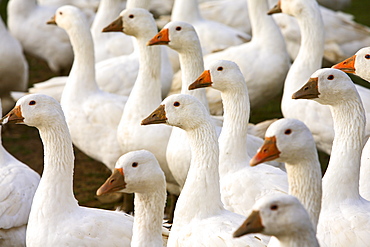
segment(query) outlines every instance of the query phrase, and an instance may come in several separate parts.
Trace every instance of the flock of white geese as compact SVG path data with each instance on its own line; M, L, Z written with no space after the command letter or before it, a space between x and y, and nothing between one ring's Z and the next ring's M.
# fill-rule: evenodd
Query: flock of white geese
M38 128L44 149L44 169L41 177L26 165L16 159L0 145L0 246L214 246L279 246L283 247L342 246L370 246L370 144L367 138L370 133L370 90L353 83L347 73L353 73L370 83L370 29L354 22L349 15L321 7L315 0L228 0L199 3L195 0L156 1L144 0L128 0L126 6L122 0L80 1L9 0L7 27L0 18L0 93L3 109L9 112L0 120L2 125L10 123L24 124ZM73 192L74 146L108 167L113 173L96 192L98 196L114 192L135 193L134 216L121 212L79 206ZM45 60L54 72L70 74L36 84L14 104L15 91L27 91L28 68L23 51ZM281 108L284 118L259 125L249 125L250 109L256 110L283 90ZM167 193L178 197L170 230L162 226ZM331 155L328 167L323 178L316 148ZM150 13L172 12L171 20L158 30L159 21ZM347 39L333 39L333 30L339 35L347 29ZM349 1L335 1L335 9ZM335 66L322 69L322 61ZM334 21L337 26L329 29Z

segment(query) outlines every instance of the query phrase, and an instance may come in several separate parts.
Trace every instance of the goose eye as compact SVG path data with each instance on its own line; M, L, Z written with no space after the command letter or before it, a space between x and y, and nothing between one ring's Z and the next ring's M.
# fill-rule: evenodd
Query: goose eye
M366 54L365 57L366 59L370 59L370 54Z
M330 75L326 78L329 80L333 80L334 78L334 76L332 75Z
M286 129L284 133L287 135L291 134L292 130L291 129L287 129L287 131Z
M180 103L176 101L176 103L175 101L173 105L176 107L180 106Z
M179 25L177 28L176 26L176 30L179 31L182 29Z
M278 209L278 205L274 204L270 206L270 209L274 211L276 211Z
M218 67L217 70L219 71L223 71L223 67Z
M132 13L130 16L129 14L129 18L132 18L130 19L134 18L134 16Z
M63 12L60 11L59 14L62 15L63 15Z
M35 105L36 103L37 102L33 100L29 102L29 105Z
M137 167L138 165L138 163L137 162L133 162L132 165L132 167Z

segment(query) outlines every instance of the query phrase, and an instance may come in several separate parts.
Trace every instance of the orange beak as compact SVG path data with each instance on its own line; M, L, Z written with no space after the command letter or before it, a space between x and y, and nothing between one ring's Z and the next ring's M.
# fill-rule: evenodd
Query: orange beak
M212 85L211 75L209 70L205 70L197 79L197 80L192 83L193 84L189 85L189 88L187 89L191 90L199 88L208 87Z
M23 123L24 117L22 115L21 108L19 104L18 106L16 106L5 116L1 119L0 118L0 123L3 125L9 122L18 123Z
M123 22L121 17L120 15L117 19L112 22L107 26L104 28L103 28L102 32L122 32L123 30Z
M149 41L148 41L147 45L149 46L154 45L165 45L169 43L170 42L169 37L169 31L166 27L166 29L163 29Z
M279 157L280 152L281 153L278 149L276 145L276 137L274 136L270 137L265 137L265 140L262 146L259 150L257 154L250 160L250 166L255 166L259 164L264 162L273 160Z
M101 187L97 190L96 194L99 196L105 194L118 191L123 189L126 187L126 183L124 177L124 173L123 168L114 169L114 170L112 174Z
M343 71L347 73L355 73L355 63L356 55L353 55L353 56L337 64L332 66L332 68L338 69Z
M55 15L53 16L52 16L50 20L45 23L47 24L57 25L55 18Z

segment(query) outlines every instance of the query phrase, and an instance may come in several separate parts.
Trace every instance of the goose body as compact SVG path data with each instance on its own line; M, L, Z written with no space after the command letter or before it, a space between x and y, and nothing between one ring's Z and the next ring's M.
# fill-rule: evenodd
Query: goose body
M248 3L249 16L252 27L253 36L250 42L228 48L222 51L206 55L204 61L206 66L216 60L230 60L237 63L245 78L248 88L251 109L260 107L267 102L267 99L271 99L277 96L281 92L285 78L290 66L290 60L283 37L278 27L271 16L265 15L269 9L267 0L249 0Z
M243 246L247 245L256 246L265 246L262 242L253 237L249 237L241 239L232 239L231 233L232 229L236 228L243 220L243 216L233 213L224 209L221 199L219 183L218 160L218 144L216 131L209 114L207 110L202 103L193 96L184 94L168 96L154 112L141 122L145 125L163 123L181 128L185 130L191 147L192 155L192 160L186 181L182 191L178 199L174 215L174 220L170 236L168 242L168 246Z
M234 233L234 237L239 237L243 235L257 232L277 237L279 242L279 247L319 247L318 241L315 235L315 231L308 214L304 207L296 197L289 195L271 195L260 199L253 207L253 211L252 212L245 221Z
M135 213L131 245L132 247L147 246L157 247L162 246L166 246L162 239L162 222L164 214L164 210L166 199L166 185L165 176L160 167L158 162L153 154L146 150L139 150L127 153L119 158L117 162L113 173L102 186L98 189L97 194L99 195L115 191L126 193L135 193ZM166 235L168 236L168 231Z
M117 138L117 127L119 123L127 97L111 94L100 90L97 85L95 79L93 44L90 31L81 13L76 7L70 6L63 6L58 9L55 14L55 21L57 25L65 29L69 35L74 49L75 55L74 64L63 91L61 102L71 134L73 142L79 149L91 157L105 164L109 169L113 169L116 161L122 155Z
M199 88L209 86L220 91L224 106L223 125L219 138L220 154L219 164L221 197L226 209L244 215L248 215L253 205L258 199L270 194L281 193L286 194L288 191L288 181L286 173L277 168L264 164L259 167L250 167L249 164L251 157L248 153L247 135L248 131L249 113L249 100L247 87L243 76L237 64L233 62L224 60L217 60L210 64L208 68L189 88Z
M68 73L71 67L73 60L73 51L67 34L62 29L51 26L45 25L46 21L55 13L57 7L37 5L36 0L10 0L7 8L8 18L8 22L7 22L10 33L20 42L25 52L45 60L52 71L60 73Z
M359 193L360 162L365 134L365 114L361 99L352 81L344 72L334 69L320 69L314 73L306 84L291 97L297 99L312 99L322 104L329 105L333 116L335 136L329 164L323 179L323 191L322 206L317 231L318 236L321 246L366 246L370 240L370 202L362 198ZM348 126L348 121L352 122Z
M89 208L79 206L73 194L73 180L74 158L71 136L60 104L54 99L48 96L39 94L30 94L18 100L16 107L3 118L3 123L10 122L22 123L38 128L44 147L44 167L43 174L33 200L27 228L26 242L27 246L118 246L129 246L132 234L133 217L120 212Z
M2 19L0 17L0 47L3 47L0 51L0 56L3 58L0 62L0 92L1 92L0 96L2 105L4 110L8 111L13 107L15 103L10 94L11 91L24 91L27 89L28 79L28 65L26 60L23 54L22 47L18 40L13 37L8 31Z

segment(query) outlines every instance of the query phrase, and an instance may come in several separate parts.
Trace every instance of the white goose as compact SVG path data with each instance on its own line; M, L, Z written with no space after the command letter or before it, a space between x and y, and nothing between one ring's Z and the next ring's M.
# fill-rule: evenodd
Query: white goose
M10 32L15 38L19 40L25 52L45 60L52 71L60 73L68 73L73 61L73 51L68 36L64 30L46 25L45 22L56 12L56 7L48 6L42 6L37 4L36 0L10 0L7 8L8 18L8 27Z
M192 156L191 164L185 184L177 202L170 236L168 242L168 246L244 246L248 245L255 246L265 246L262 242L253 237L238 239L232 239L231 231L241 224L244 217L226 210L221 201L218 166L218 157L219 155L217 137L216 131L209 114L207 110L201 102L191 95L180 94L168 96L155 111L142 121L142 125L164 123L181 128L186 131L191 148Z
M268 196L261 199L253 206L253 211L241 226L234 232L233 237L239 237L248 234L257 232L268 235L278 237L280 247L319 247L319 244L315 235L314 229L310 221L309 216L304 207L296 197L289 195L274 195L272 196Z
M132 233L133 217L120 212L83 207L79 206L73 194L73 180L74 158L72 142L62 109L59 103L51 97L39 94L31 94L20 99L17 103L15 108L2 119L2 123L10 122L21 123L38 128L44 147L44 167L43 174L33 200L27 228L26 243L29 247L38 246L129 246Z
M202 47L202 51L204 55L218 50L222 50L231 46L237 45L241 44L250 40L250 36L247 34L232 28L220 23L204 19L200 14L198 6L198 0L176 0L173 6L171 17L171 21L180 21L187 22L193 25L195 29L199 35L200 42Z
M253 36L250 42L236 46L230 47L222 51L206 55L204 58L205 67L216 60L230 60L237 63L240 69L243 74L248 87L249 96L251 108L255 108L260 107L271 99L277 96L281 93L285 78L290 66L290 59L286 49L285 41L278 27L272 17L266 14L269 9L267 0L248 0L248 8L250 20L252 27Z
M333 120L328 106L321 105L314 101L295 101L290 96L301 87L307 80L313 72L320 68L324 49L324 31L321 17L317 2L314 0L280 0L275 10L271 13L282 12L296 17L302 33L302 43L298 55L289 71L285 82L281 108L283 115L287 118L295 118L300 120L305 123L312 133L318 148L330 155L332 143L334 138ZM370 91L361 86L356 85L361 96L364 101L364 105L369 119L370 119L370 99ZM370 133L370 122L366 127L367 132Z
M164 174L160 167L158 162L155 157L151 152L144 150L140 150L127 153L119 158L116 164L114 172L98 190L96 195L100 195L117 191L125 193L135 193L135 213L131 246L151 246L156 247L161 246L165 246L162 239L162 224L166 199L166 183Z
M288 176L289 186L289 194L298 198L309 214L315 233L317 227L321 206L322 189L321 172L316 146L311 133L304 123L296 119L292 119L282 118L271 124L267 130L264 144L250 162L250 165L253 166L269 160L278 160L285 163Z
M361 154L365 133L365 114L361 99L351 79L342 71L335 69L321 69L313 73L307 84L291 96L296 99L312 99L322 104L329 105L333 116L335 136L329 164L323 179L323 190L322 207L317 230L318 238L322 246L367 246L370 240L370 202L362 198L359 193L359 182Z
M1 210L0 215L0 246L26 246L26 229L32 202L35 192L39 183L40 177L38 173L31 169L26 165L18 160L8 152L3 146L1 142L1 131L2 127L0 127L0 206Z
M347 73L352 73L356 75L369 82L370 82L370 47L365 47L356 52L356 54L345 60L337 64L332 67L333 68L339 69ZM360 181L360 193L365 199L370 200L370 143L369 139L368 139L363 149L361 160Z
M209 67L194 83L189 86L189 89L200 88L210 86L215 89L221 91L221 95L224 106L224 118L223 127L219 137L220 155L219 161L220 183L220 188L222 199L226 209L242 215L248 215L252 207L257 200L268 194L282 193L286 194L288 191L288 183L287 174L279 169L265 164L253 168L248 165L251 157L248 153L247 135L249 118L249 103L248 90L243 75L236 63L224 60L219 60L212 63Z
M155 155L162 169L165 173L169 191L175 194L179 195L179 188L168 167L166 156L167 145L172 129L170 126L161 125L149 126L140 126L141 120L153 111L162 101L161 88L161 47L151 47L146 45L147 41L157 33L157 28L153 16L147 10L138 8L130 8L121 12L120 17L120 25L119 29L124 31L128 35L136 37L140 55L140 64L139 73L129 98L126 103L123 114L117 129L117 138L123 153L136 150L143 149L150 151Z
M62 95L61 102L71 134L73 142L80 150L95 159L105 164L108 168L112 170L118 158L122 155L117 138L117 129L127 97L107 93L99 89L96 83L95 79L93 43L90 31L82 13L78 8L71 6L62 6L56 12L54 18L51 22L55 22L59 26L66 30L71 40L75 55L73 67L69 76Z
M13 37L8 31L1 17L0 20L0 57L2 58L0 61L0 93L1 103L4 110L9 111L13 107L15 103L10 94L11 91L24 91L27 89L28 81L28 65L26 60L23 54L22 47L18 40Z
M169 23L154 37L149 41L149 45L168 45L171 49L176 50L179 54L180 62L182 69L182 80L181 93L195 96L207 107L209 107L204 89L194 90L190 91L188 88L190 84L194 82L203 71L204 69L201 47L194 27L190 24L178 21L174 21ZM167 160L171 171L179 185L183 186L190 163L191 156L190 149L185 132L178 128L173 128L167 149ZM253 156L255 151L259 148L258 143L262 144L262 140L251 135L248 135L248 150L250 156ZM216 128L217 133L220 133L221 128L218 127L223 124L213 118Z

